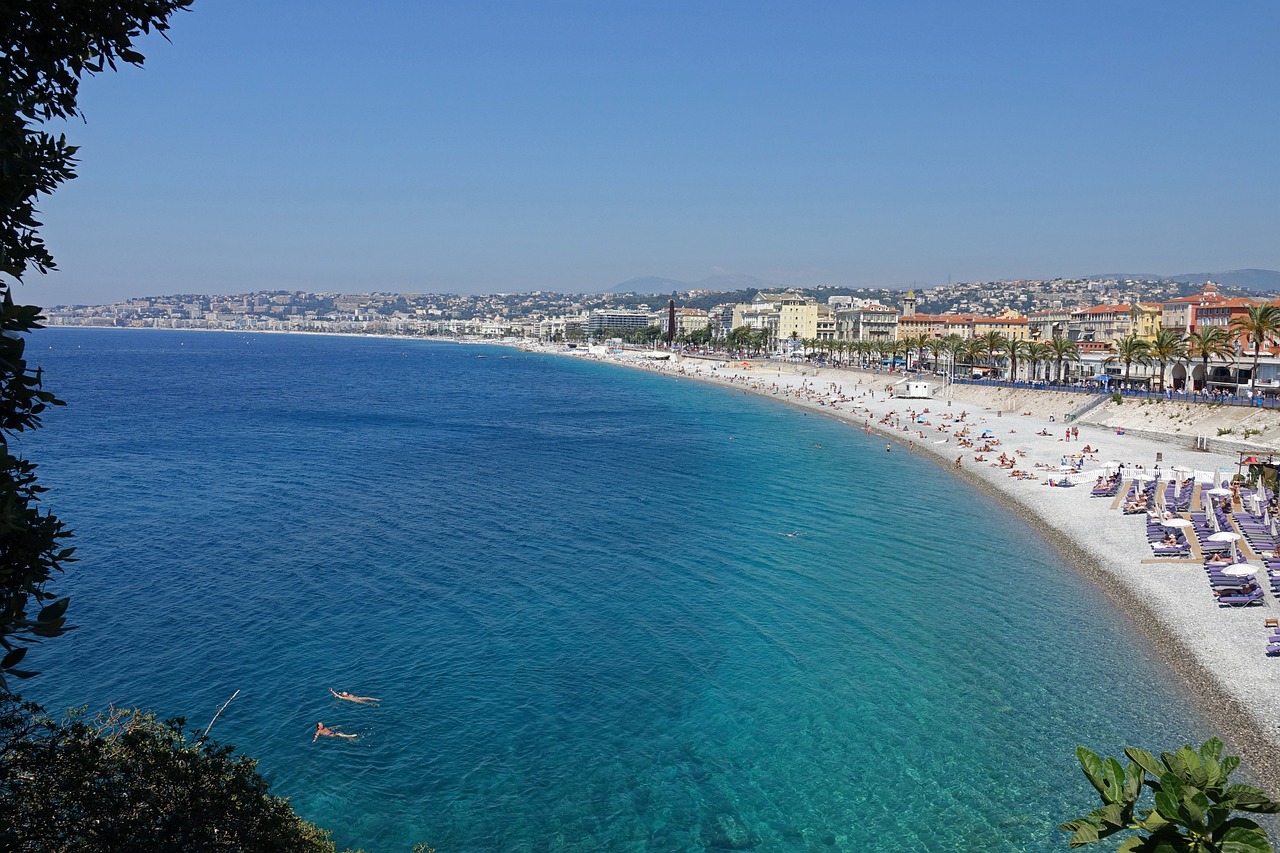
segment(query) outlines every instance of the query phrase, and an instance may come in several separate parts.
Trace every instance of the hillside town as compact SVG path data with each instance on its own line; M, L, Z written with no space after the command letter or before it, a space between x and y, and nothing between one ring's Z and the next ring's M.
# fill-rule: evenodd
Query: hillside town
M878 360L885 368L946 369L950 376L1038 382L1095 382L1117 387L1273 396L1280 393L1280 301L1237 288L1159 281L1061 280L968 283L905 291L828 288L658 294L367 294L351 295L280 291L228 296L190 295L138 298L108 306L56 306L48 312L48 325L281 332L305 332L539 340L548 342L674 345L693 350L730 350L743 355L839 361L856 355L866 365Z

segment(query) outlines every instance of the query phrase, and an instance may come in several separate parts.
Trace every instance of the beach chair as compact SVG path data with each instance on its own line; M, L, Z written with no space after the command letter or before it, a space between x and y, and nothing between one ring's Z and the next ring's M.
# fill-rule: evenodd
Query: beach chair
M1220 607L1242 607L1262 603L1264 596L1264 592L1261 588L1250 593L1242 595L1223 595L1218 597L1217 601Z

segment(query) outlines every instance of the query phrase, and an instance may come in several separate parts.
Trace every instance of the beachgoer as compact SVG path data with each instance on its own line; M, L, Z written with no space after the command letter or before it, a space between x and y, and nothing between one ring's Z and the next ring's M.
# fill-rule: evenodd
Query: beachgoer
M886 452L891 452L891 444L886 444Z
M362 704L368 704L380 702L380 699L372 697L358 696L352 694L346 691L335 691L331 688L328 689L336 698Z
M325 726L322 722L318 722L313 738L313 744L320 736L333 737L337 737L349 739L356 739L358 735L344 733L332 728Z

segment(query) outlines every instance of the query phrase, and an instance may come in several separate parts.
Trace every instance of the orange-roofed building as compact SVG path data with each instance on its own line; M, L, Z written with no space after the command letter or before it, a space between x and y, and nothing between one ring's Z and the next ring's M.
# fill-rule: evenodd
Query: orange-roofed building
M1169 329L1181 334L1187 334L1196 330L1196 314L1200 307L1218 304L1226 300L1213 282L1207 282L1200 294L1168 300L1161 303L1161 328Z
M1006 312L996 317L976 317L973 321L973 337L982 337L992 332L996 332L1006 339L1024 341L1029 339L1029 329L1028 318L1013 312Z
M1071 314L1069 337L1079 343L1100 342L1108 342L1122 338L1128 331L1132 306L1128 304L1102 304L1076 310Z

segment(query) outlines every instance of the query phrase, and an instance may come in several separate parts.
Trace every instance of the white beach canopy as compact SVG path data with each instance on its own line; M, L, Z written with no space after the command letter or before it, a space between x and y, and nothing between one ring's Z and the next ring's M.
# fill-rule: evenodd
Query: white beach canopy
M1241 537L1238 533L1226 531L1211 534L1208 538L1209 541L1220 542L1233 542L1238 541Z
M1175 518L1171 519L1164 519L1160 522L1163 527L1180 528L1192 527L1194 523L1189 520L1180 518Z
M1222 570L1222 574L1234 577L1247 577L1256 575L1257 569L1245 563L1239 563L1227 567Z

